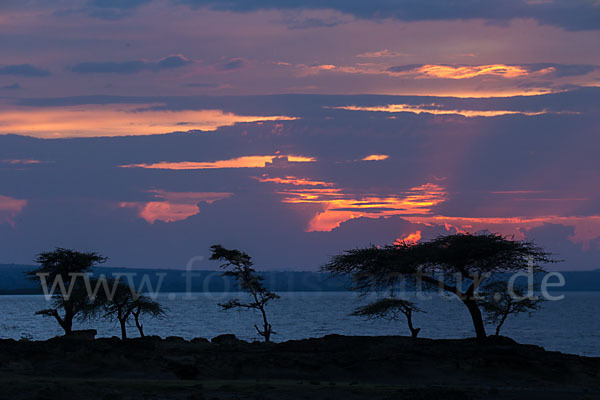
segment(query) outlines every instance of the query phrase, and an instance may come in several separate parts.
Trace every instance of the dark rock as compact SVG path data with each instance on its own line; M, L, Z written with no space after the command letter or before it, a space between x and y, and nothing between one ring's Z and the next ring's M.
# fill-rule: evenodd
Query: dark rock
M233 334L224 334L216 336L212 340L211 338L211 343L216 344L233 344L246 343L244 342L239 339Z
M165 338L165 341L170 342L180 342L182 343L187 341L182 337L176 336L169 336Z
M94 340L96 335L97 335L97 330L93 329L89 329L85 330L74 330L69 334L62 336L64 338L69 339L90 340Z
M197 337L190 340L191 343L205 343L207 344L211 342L208 340L209 339Z

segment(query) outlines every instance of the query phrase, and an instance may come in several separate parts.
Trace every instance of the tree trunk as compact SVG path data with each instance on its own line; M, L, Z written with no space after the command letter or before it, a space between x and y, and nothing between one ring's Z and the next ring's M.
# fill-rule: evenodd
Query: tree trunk
M126 326L126 319L119 319L119 324L120 322L122 340L123 340L127 339Z
M69 324L66 319L61 318L57 310L53 310L53 315L60 326L64 331L66 336L72 333L72 319Z
M264 307L261 307L260 310L262 314L263 320L263 335L266 343L270 341L271 330L271 326L268 322L266 314Z
M428 276L422 276L421 279L425 282L436 284L438 287L454 294L465 304L469 311L474 325L477 339L481 340L487 337L481 313L476 301L473 298L473 294L477 288L473 284L464 294L454 286L448 285L444 282Z
M134 316L135 324L139 332L140 336L141 337L143 338L144 337L143 326L139 321L139 314L134 314Z
M65 332L65 335L69 335L72 334L72 319L67 320L63 321L63 328Z
M60 318L60 317L57 310L55 316L57 319L59 323L65 332L65 336L67 336L71 334L72 333L73 317L72 313L67 310L66 310L64 318Z
M506 319L508 315L509 314L504 314L500 322L499 323L496 328L495 335L498 336L499 336L500 331L502 326Z
M406 316L409 329L411 333L412 338L417 338L418 335L420 331L420 328L414 328L413 324L412 323L412 311L411 313L410 311L406 313Z
M468 298L463 300L463 302L469 310L474 326L476 334L477 339L481 340L487 337L483 320L481 312L477 304L474 300Z

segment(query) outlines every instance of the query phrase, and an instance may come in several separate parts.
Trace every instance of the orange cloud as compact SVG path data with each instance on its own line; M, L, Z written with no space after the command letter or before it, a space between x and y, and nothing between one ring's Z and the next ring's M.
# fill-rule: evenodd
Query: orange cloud
M288 156L279 156L278 158L282 159L286 157L289 162L313 162L317 161L316 158L312 157L308 157L291 155L286 155Z
M393 243L397 245L404 243L407 244L416 244L422 238L422 234L420 230L417 230L416 232L400 237Z
M160 201L140 202L122 202L118 205L123 208L132 208L137 210L139 217L152 224L156 221L172 222L184 220L201 212L197 203L204 202L210 204L216 201L230 197L233 193L217 192L167 192L160 190L153 190L154 196Z
M363 161L379 161L388 159L389 157L388 155L374 154L370 155L369 155L361 159Z
M546 111L533 112L519 111L497 110L472 110L444 109L440 108L435 103L427 105L390 104L383 106L366 107L358 106L352 106L332 107L335 109L340 109L354 111L386 112L391 113L409 112L417 114L426 113L437 115L461 115L467 117L492 117L496 116L518 114L530 116L539 115L549 113Z
M408 76L418 78L432 78L457 80L474 78L480 76L496 76L504 78L517 78L534 75L536 76L543 75L554 72L555 68L551 67L537 71L531 73L525 66L499 64L479 65L452 65L430 64L422 65L411 67L397 67L379 63L357 63L354 65L315 65L309 66L301 64L297 66L302 74L307 75L316 74L327 71L332 71L344 73L374 75L386 75L398 77ZM383 52L365 53L357 57L376 58L390 56L395 53L383 51Z
M294 176L287 176L284 178L277 178L279 177L272 178L268 178L266 174L261 177L254 177L261 182L271 182L281 184L290 184L296 186L325 186L323 187L333 186L333 183L321 181L314 181L309 179L303 178L298 178Z
M221 110L176 110L178 111L141 109L150 105L126 104L128 105L92 105L61 107L47 107L39 108L33 107L5 108L0 111L0 134L15 134L40 138L99 137L163 134L178 131L188 131L192 130L213 131L223 126L229 126L239 123L286 120L293 120L297 118L285 116L243 116L225 112Z
M315 66L313 67L319 70L331 70L336 68L336 66L335 65L327 64L323 64L325 65L321 65Z
M212 162L161 162L150 164L132 164L119 166L123 168L167 169L168 170L193 170L212 169L235 168L264 168L267 164L275 162L313 162L317 160L311 157L278 155L267 156L247 156L224 160L220 160Z
M278 193L284 195L283 202L293 204L317 204L322 206L322 211L319 212L309 221L307 231L330 231L338 226L343 222L359 217L376 218L397 215L427 215L432 213L432 208L446 200L447 196L443 188L435 184L428 183L411 189L401 195L383 197L346 193L343 189L330 187L326 188L295 189L285 190Z
M22 200L0 195L0 223L7 223L14 227L14 218L19 214L20 214L27 204L27 200Z
M419 85L418 89L413 84L401 85L376 86L376 90L371 93L393 95L420 95L443 96L466 98L507 97L516 96L529 96L560 92L567 90L548 86L548 74L556 72L556 67L550 67L533 71L526 65L489 64L485 65L446 65L438 64L416 65L393 65L383 62L364 62L347 65L312 65L298 64L294 66L297 76L301 77L320 74L347 74L381 76L386 76L410 80L417 79L444 79L450 81L467 80L480 77L489 78L482 82L474 82L468 85L457 86L449 82L443 85ZM596 84L591 79L587 77L554 77L553 80L559 79L568 84L580 86L587 86ZM389 53L381 52L365 53L361 55L367 60L382 61ZM518 83L525 79L538 84L523 87ZM319 90L318 85L304 88L310 90Z
M529 72L525 67L517 66L511 66L503 64L499 64L472 66L461 66L441 65L427 64L412 70L427 77L449 79L468 79L483 75L492 75L507 78L514 78L524 76L529 74Z

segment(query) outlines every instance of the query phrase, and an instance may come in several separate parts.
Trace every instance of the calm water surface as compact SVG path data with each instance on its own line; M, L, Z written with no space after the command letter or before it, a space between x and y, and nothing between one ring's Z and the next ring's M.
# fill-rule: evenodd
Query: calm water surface
M269 315L276 334L273 339L279 341L321 336L333 333L348 335L409 335L408 330L404 321L365 320L347 315L358 305L365 304L365 300L350 292L339 292L303 293L281 293L281 299L269 304ZM505 323L502 334L513 338L519 342L540 345L549 350L600 357L600 292L567 292L563 300L544 303L543 308L530 317L523 315L511 318ZM184 294L159 295L158 300L169 309L166 319L144 321L146 335L181 336L187 339L198 337L211 338L222 333L232 333L245 340L260 340L253 326L259 322L259 315L251 311L221 311L217 304L235 297L243 298L244 294L198 293L193 300L184 299ZM0 337L17 339L26 338L38 340L51 338L62 333L54 319L34 315L35 311L49 306L42 295L12 295L0 297ZM420 336L431 338L461 338L474 336L471 320L465 307L458 301L433 295L430 300L417 299L414 294L409 299L416 302L426 313L414 315L415 325L422 328ZM99 336L109 337L120 333L115 323L104 321L93 321L75 325L77 329L97 328ZM138 335L133 325L129 330L131 338Z

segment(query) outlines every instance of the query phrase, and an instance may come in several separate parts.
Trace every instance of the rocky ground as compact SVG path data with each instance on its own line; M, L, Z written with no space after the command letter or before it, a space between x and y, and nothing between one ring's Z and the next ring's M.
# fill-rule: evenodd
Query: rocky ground
M600 358L589 358L546 351L540 347L518 344L506 338L495 338L482 343L471 340L447 340L413 339L406 337L350 337L331 335L322 338L270 344L242 342L227 334L212 340L198 339L187 341L175 337L164 339L153 337L123 341L116 338L89 340L57 338L42 342L0 340L0 399L212 399L397 399L600 399Z

